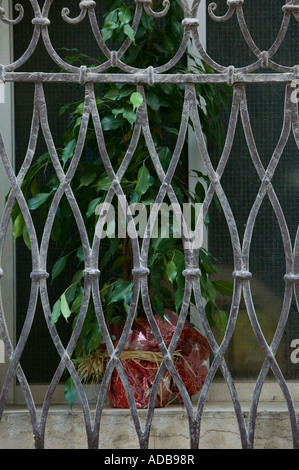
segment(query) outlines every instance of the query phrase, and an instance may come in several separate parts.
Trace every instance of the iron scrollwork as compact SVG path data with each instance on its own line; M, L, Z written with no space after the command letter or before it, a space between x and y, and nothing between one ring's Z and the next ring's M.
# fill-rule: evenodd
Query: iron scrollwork
M209 388L217 370L221 369L231 395L239 426L242 446L252 448L258 401L267 372L271 368L280 385L289 409L294 445L299 448L299 431L292 399L275 357L275 353L284 330L294 283L298 304L298 257L293 257L299 250L299 233L296 238L293 252L282 210L271 182L292 128L299 148L299 131L298 108L292 101L290 82L298 77L298 64L287 66L275 63L273 57L285 38L292 14L299 21L299 6L297 1L287 1L282 8L282 20L280 30L271 47L263 52L253 40L246 23L243 8L244 0L226 0L227 10L223 16L216 16L217 2L208 4L208 15L216 22L229 21L235 14L245 42L256 57L255 61L242 67L217 63L204 49L199 37L198 9L200 0L194 0L190 6L188 0L182 0L184 34L171 61L156 68L138 69L122 62L122 57L133 41L127 37L118 50L111 50L103 40L95 12L96 2L89 0L79 2L80 14L73 18L68 7L61 10L63 20L70 25L78 24L88 15L92 33L105 58L102 64L92 67L70 65L61 58L51 43L49 12L55 0L45 0L43 6L36 0L29 0L34 11L32 39L25 53L13 63L0 66L0 80L16 82L35 82L35 103L28 151L18 175L15 175L0 133L0 153L3 165L12 189L8 197L0 225L0 260L13 206L16 200L21 208L30 237L32 250L32 289L30 306L25 321L23 335L14 350L5 325L5 317L0 301L0 332L11 362L1 393L0 418L3 412L9 388L16 373L26 398L36 440L36 447L43 447L46 420L53 394L66 366L74 381L81 399L89 445L94 448L98 446L100 418L104 403L103 396L108 386L112 371L116 367L123 379L131 405L131 412L141 447L147 447L155 395L152 400L144 431L142 430L134 400L123 371L118 352L114 349L103 316L101 301L97 287L98 270L97 259L100 241L96 239L91 246L70 182L80 158L86 137L89 119L92 118L98 139L99 152L111 183L107 198L108 203L117 194L122 194L121 181L142 133L161 184L159 203L167 195L172 202L178 202L171 183L185 140L190 119L193 124L198 147L210 182L203 205L206 214L215 193L221 205L230 233L235 263L233 274L235 285L227 328L223 341L219 347L209 327L205 313L199 278L200 272L192 252L186 257L185 280L185 303L180 315L186 317L192 290L195 298L198 317L202 324L214 355L211 365L194 414L192 404L184 389L167 350L162 348L164 359L153 388L153 396L157 391L163 373L168 368L182 388L182 395L189 419L191 448L198 448L202 414ZM46 261L50 234L56 210L63 195L67 198L79 228L86 263L84 274L86 282L80 315L68 347L64 347L55 328L49 321L51 312L47 291L47 276ZM268 196L282 232L284 250L286 255L285 296L282 312L272 344L267 345L259 325L251 295L250 285L252 274L249 269L249 254L253 228L262 202ZM99 81L107 83L133 83L144 99L139 109L126 156L116 173L112 167L106 147L93 88ZM85 90L85 104L77 144L70 169L65 173L59 161L49 126L43 84L47 81L79 83ZM28 383L19 365L21 354L29 334L38 295L42 298L47 323L60 358L60 362L49 388L40 419L37 414ZM95 421L92 425L87 398L71 358L92 293L101 329L111 358L102 385L103 392L97 404ZM242 293L254 331L265 358L253 395L247 427L234 382L224 358L236 324ZM246 82L266 83L273 81L286 83L286 89L283 130L267 169L263 167L255 143L250 124L245 86ZM150 128L144 85L154 85L161 83L185 83L185 98L179 135L169 168L165 172L158 157ZM221 183L221 179L229 158L240 114L250 155L260 183L257 197L252 207L242 244L234 216ZM40 246L37 239L33 222L20 187L32 161L40 126L43 131L51 159L59 180L59 186L47 218ZM226 83L233 88L232 104L225 144L216 169L212 165L201 126L196 104L195 83ZM149 292L146 278L149 272L146 264L148 245L145 241L141 250L137 242L133 247L135 264L132 276L138 279L152 329L159 344L163 343L161 333L152 318ZM186 51L191 37L199 53L216 74L172 74L171 70ZM31 56L42 39L49 56L64 70L60 73L17 72ZM153 11L151 0L136 0L136 9L131 28L136 35L143 10L154 19L168 15L170 0L163 0L161 11ZM15 26L24 18L23 6L17 4L15 8L19 13L16 19L8 19L0 3L0 21ZM135 290L128 317L133 317L138 292ZM130 326L128 321L120 345L126 341ZM261 67L278 73L256 73ZM121 73L111 73L111 68L118 68ZM0 278L4 272L0 267Z

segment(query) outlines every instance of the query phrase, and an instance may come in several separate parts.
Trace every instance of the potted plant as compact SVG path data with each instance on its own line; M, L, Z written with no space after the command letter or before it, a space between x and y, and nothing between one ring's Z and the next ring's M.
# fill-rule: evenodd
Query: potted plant
M134 42L122 59L131 65L145 68L167 62L173 55L183 32L183 11L179 0L172 0L168 15L157 20L143 13L136 37L130 25L135 4L126 4L119 0L105 0L106 13L102 29L103 40L121 43L127 36ZM83 293L83 254L82 243L69 205L62 199L50 237L60 254L53 266L50 279L55 282L65 275L67 266L74 273L67 287L59 296L53 306L51 322L55 324L63 318L75 324L81 305ZM105 144L113 166L117 167L123 159L131 139L138 108L143 104L143 97L136 91L136 87L125 84L96 84L95 89L98 111L105 137ZM133 287L131 245L129 236L120 239L115 233L113 238L105 238L101 242L99 267L101 271L101 299L107 325L120 326L128 311ZM182 303L184 288L184 255L181 241L170 234L167 239L161 235L150 243L148 263L152 307L155 315L162 317L166 308L172 312L178 312ZM99 155L94 127L90 121L82 158L71 182L89 237L93 236L99 215L99 207L104 201L111 184ZM146 87L146 101L154 144L162 166L165 171L170 162L178 133L184 97L184 85L165 84ZM140 137L134 155L121 182L123 191L129 204L142 203L147 210L155 200L160 186L144 140ZM59 183L56 173L51 170L49 154L40 156L25 178L22 189L27 199L30 210L37 212L42 224ZM211 327L226 328L226 315L217 305L217 292L228 295L232 292L231 285L223 281L212 282L210 275L218 271L214 257L202 247L199 251L200 278L202 294L206 301L206 310ZM221 146L222 132L219 117L220 106L226 104L228 89L221 85L219 94L208 84L199 84L196 89L199 99L198 108L204 133L208 142L218 142ZM69 125L63 136L63 144L59 155L65 172L70 164L75 149L83 113L84 100L64 105L60 112L69 116ZM73 358L80 364L100 347L102 336L91 301ZM171 184L180 205L187 201L202 203L205 193L205 185L210 183L203 173L193 172L198 181L192 194L188 187L188 178L181 178L182 173L187 175L186 159L182 158L179 163L179 172L175 174ZM15 238L22 235L30 249L26 228L17 203L12 214ZM69 51L65 59L77 65L90 65L101 61L103 57L87 58L78 51ZM193 70L197 73L213 73L205 63L193 57ZM72 404L75 397L72 379L67 379L65 389L67 401ZM188 71L184 57L176 67L176 71L182 73ZM141 304L137 316L143 317ZM200 105L203 98L205 106Z

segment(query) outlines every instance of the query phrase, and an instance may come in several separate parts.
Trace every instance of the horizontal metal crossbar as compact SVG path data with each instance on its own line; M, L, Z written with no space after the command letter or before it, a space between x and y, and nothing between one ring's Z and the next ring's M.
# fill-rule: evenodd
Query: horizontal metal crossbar
M298 79L298 73L296 68L293 72L264 74L256 73L236 73L231 77L226 73L212 74L154 74L153 82L150 84L164 84L168 83L181 84L187 83L202 84L206 83L217 84L224 84L232 85L240 83L248 84L257 83L263 83L267 84L276 83L286 84L291 83ZM148 84L149 82L147 73L125 74L112 73L102 74L91 72L86 73L83 83L80 72L76 73L53 73L35 72L34 74L23 72L6 72L2 77L2 81L7 82L23 82L34 83L38 82L49 83L60 83L58 82L83 84L87 83L107 83Z

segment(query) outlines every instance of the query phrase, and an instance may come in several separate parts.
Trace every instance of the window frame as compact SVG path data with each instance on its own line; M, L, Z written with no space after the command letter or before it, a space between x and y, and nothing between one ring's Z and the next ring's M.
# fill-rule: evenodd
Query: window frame
M6 320L10 338L15 341L16 310L15 305L15 277L14 254L12 231L8 231L5 248L2 259L3 266L5 266L5 275L1 280L2 292L11 293L3 298L3 307L5 312L13 312ZM5 83L5 103L0 104L0 127L3 131L3 136L8 153L11 157L12 164L14 164L14 155L15 151L14 140L14 99L13 84ZM13 59L13 29L6 24L0 31L0 63L11 63ZM232 404L228 388L223 380L213 380L208 395L208 404L225 403ZM188 158L189 168L203 171L203 164L198 156L198 149L196 141L190 128L188 144ZM261 398L262 402L280 402L284 401L278 382L264 384ZM244 381L235 382L241 401L250 403L256 381ZM206 0L202 0L199 7L200 27L199 33L202 44L206 48ZM9 393L7 404L24 405L25 401L21 388L15 382ZM5 376L9 365L9 360L5 357L3 341L0 340L0 383ZM30 385L36 404L42 403L48 386L44 385ZM63 385L59 385L53 397L53 404L65 403ZM288 381L291 393L295 402L299 402L298 382ZM8 191L8 185L0 171L0 198L4 198ZM11 2L4 0L3 7L10 18L13 14ZM189 184L191 189L193 184L192 177L189 177ZM207 248L207 232L204 236L204 243ZM192 46L189 51L192 53Z
M15 291L14 274L15 270L14 263L14 252L12 234L12 229L8 229L1 262L5 274L1 280L1 290L7 294L2 299L3 308L5 312L11 312L6 318L7 326L11 340L14 341L15 337ZM9 83L4 83L4 92L5 98L4 103L0 103L0 127L7 152L11 157L11 162L14 166L14 155L15 151L14 144L14 114L13 110L14 96L13 84ZM13 55L13 32L9 25L4 24L0 31L0 63L11 63ZM6 374L9 365L5 353L3 341L0 341L0 383ZM9 184L0 171L0 199L3 201L9 190ZM4 0L2 7L11 18L12 12L12 5L8 0ZM13 402L14 390L10 390L8 398L8 403Z

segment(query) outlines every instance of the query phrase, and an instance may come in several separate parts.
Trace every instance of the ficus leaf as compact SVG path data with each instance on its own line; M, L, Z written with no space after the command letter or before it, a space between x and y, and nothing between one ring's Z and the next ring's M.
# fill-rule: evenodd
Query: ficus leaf
M119 8L118 17L122 25L129 23L131 19L131 15L130 11L126 8L124 7Z
M72 406L76 399L78 394L76 387L71 376L66 380L64 390L64 395L66 400L70 407L71 406Z
M51 325L54 325L57 321L61 314L61 310L60 305L61 305L61 301L59 298L55 303L52 310L51 317Z
M178 311L182 303L184 295L184 289L177 289L175 293L175 303L176 311Z
M138 108L138 107L142 105L143 101L143 97L140 93L136 92L135 92L131 94L130 99L131 104L132 102L133 107L133 111Z
M166 270L165 271L167 279L172 283L173 283L177 275L177 269L176 265L172 259L171 262L170 260L166 266Z
M160 108L160 102L159 98L156 94L152 93L147 93L146 96L146 101L148 106L154 111L158 111Z
M23 228L23 234L22 232L23 239L28 249L31 250L31 244L29 234L27 228L27 227L25 224Z
M74 300L72 304L72 310L74 313L78 313L80 310L82 302L83 297L83 293L80 293Z
M107 92L104 96L106 98L110 100L115 101L119 99L120 97L120 93L121 93L119 89L117 88L113 88Z
M28 206L30 210L35 210L43 204L49 197L51 193L40 193L38 194L37 194L28 201Z
M122 126L123 122L122 118L119 118L121 117L110 115L112 116L105 116L102 120L101 122L103 130L105 131L114 130Z
M129 38L134 44L135 42L135 33L131 26L129 24L125 24L124 27L124 32Z
M88 208L86 214L87 217L89 217L96 212L96 210L98 206L101 201L101 198L96 198L89 203Z
M62 256L64 257L60 257L55 263L52 270L52 281L63 271L66 265L68 256Z
M20 213L15 220L13 226L13 235L15 239L22 235L24 226L25 225L24 218L22 213Z
M214 281L213 283L216 290L220 292L222 295L231 296L233 295L233 283L229 281L224 280L220 280L218 281Z
M216 311L215 320L217 326L220 331L225 331L227 326L227 317L226 312L225 312L221 310Z
M57 217L54 219L53 226L51 232L51 239L56 242L59 240L61 233L61 226L58 218Z
M135 190L138 195L140 196L144 194L152 184L151 177L151 176L148 169L143 165L139 170L138 173L137 181Z
M123 113L123 117L132 125L135 123L136 119L136 114L132 111L128 109L125 109Z
M87 186L93 182L96 176L96 172L88 172L90 173L83 174L80 179L80 186L78 187Z
M71 314L71 311L68 304L65 293L62 295L60 299L60 306L61 312L64 318L67 320Z
M106 191L108 191L109 190L111 185L111 181L109 177L108 176L104 176L106 177L101 178L99 182L98 183L98 187L103 190Z
M158 297L153 297L151 300L153 309L155 314L159 315L159 316L163 317L164 313L164 305L161 299L157 298Z
M69 141L67 145L65 146L63 150L62 157L63 164L65 164L69 158L70 158L73 156L76 146L76 140L74 139L70 141Z
M133 288L133 283L132 283L128 281L127 282L123 282L116 286L111 295L110 299L109 304L123 300L127 297Z

